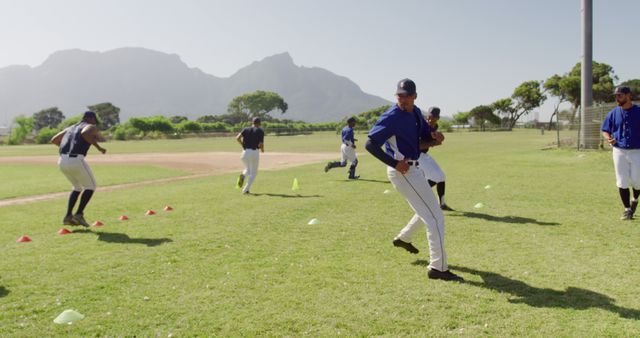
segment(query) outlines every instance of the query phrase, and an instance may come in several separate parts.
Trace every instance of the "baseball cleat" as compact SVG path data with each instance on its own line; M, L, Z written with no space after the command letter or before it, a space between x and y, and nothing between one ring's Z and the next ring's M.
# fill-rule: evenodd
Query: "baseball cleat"
M633 218L633 213L631 209L625 209L625 210L620 218L622 220L632 220Z
M244 175L240 174L237 180L237 188L242 188L242 187L244 183L244 179L245 179Z
M429 269L428 272L428 278L431 279L436 279L448 281L457 281L461 282L465 280L461 277L453 273L449 270L444 271L440 271L435 269Z
M446 211L455 211L455 210L448 206L449 205L443 204L439 207L441 207L441 210Z
M330 162L326 164L324 168L324 172L327 173L331 168L331 164Z
M633 200L632 199L630 208L631 210L631 215L633 218L633 214L634 215L638 205L638 200Z
M73 216L73 220L79 225L81 225L85 227L90 227L90 225L86 221L83 216L84 215L78 214L74 215Z
M67 215L69 216L65 216L63 220L63 225L70 225L75 226L80 224L76 222L71 215Z
M348 179L355 180L359 179L361 177L358 175L356 176L348 177Z
M414 246L410 243L405 242L399 239L396 239L392 242L395 247L400 247L413 254L415 254L419 253L419 250Z

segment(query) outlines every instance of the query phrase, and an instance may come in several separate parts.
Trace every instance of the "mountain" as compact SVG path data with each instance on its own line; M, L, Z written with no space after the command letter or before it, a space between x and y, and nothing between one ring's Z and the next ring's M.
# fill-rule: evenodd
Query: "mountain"
M227 105L234 97L257 90L274 91L281 95L290 107L285 114L273 113L277 117L314 122L338 121L344 117L390 103L382 98L365 93L351 80L322 68L297 66L288 53L277 54L252 63L226 79L207 74L197 68L191 68L182 61L179 56L141 48L121 48L105 52L92 52L74 49L55 52L40 67L12 66L0 68L0 123L7 123L19 115L28 115L48 107L56 106L68 116L76 115L86 110L86 106L102 102L110 102L121 108L121 121L136 116L171 115L183 115L193 119L203 115L216 115L226 113Z

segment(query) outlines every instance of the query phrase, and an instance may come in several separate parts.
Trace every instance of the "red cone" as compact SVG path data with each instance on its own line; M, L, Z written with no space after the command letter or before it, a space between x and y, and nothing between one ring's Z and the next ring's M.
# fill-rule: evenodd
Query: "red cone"
M97 227L104 226L104 223L101 221L98 220L96 221L92 224L92 226Z
M147 212L145 213L148 217L150 215L154 215L157 213L153 210L147 210Z
M129 218L127 217L129 216L123 215L119 217L119 220L124 221L124 220L128 220Z
M57 233L60 235L65 235L71 233L71 231L69 231L69 230L65 228L61 228Z
M24 235L20 237L16 242L29 242L33 241L28 237L30 236Z
M164 207L164 211L172 211L173 209L171 206L167 205Z

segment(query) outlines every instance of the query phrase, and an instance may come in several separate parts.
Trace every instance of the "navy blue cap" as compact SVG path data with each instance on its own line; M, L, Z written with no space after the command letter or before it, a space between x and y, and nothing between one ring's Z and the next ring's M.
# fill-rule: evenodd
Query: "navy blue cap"
M347 119L347 123L355 123L356 121L357 120L353 117L349 117L351 118Z
M396 94L399 94L412 95L416 93L416 87L415 83L411 80L407 78L403 79L398 82Z
M429 107L427 113L428 111L428 115L439 119L440 117L440 108L433 106L435 107Z
M253 123L261 123L261 119L258 117L254 117L252 120Z
M630 87L626 86L619 86L615 88L614 94L630 94L631 92L631 91Z
M97 119L97 116L95 112L91 111L86 111L85 113L84 111L83 119L86 118L92 117L93 118Z

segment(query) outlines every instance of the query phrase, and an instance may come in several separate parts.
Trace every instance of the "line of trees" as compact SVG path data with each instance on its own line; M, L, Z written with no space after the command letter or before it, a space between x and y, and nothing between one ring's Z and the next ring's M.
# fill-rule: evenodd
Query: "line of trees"
M119 140L171 137L180 137L191 134L236 132L248 125L252 118L259 117L263 120L263 128L268 132L273 132L277 134L296 134L314 131L335 130L340 123L321 123L313 124L285 119L278 119L268 114L273 111L279 111L283 115L288 109L288 105L278 93L257 90L234 98L230 103L226 114L218 115L205 115L200 117L195 121L191 121L185 116L178 115L169 117L160 116L132 118L124 123L120 123L120 108L109 102L100 103L86 107L97 114L99 121L98 127L103 133ZM21 116L16 118L6 143L11 145L24 143L28 139L32 137L36 143L48 143L52 136L61 130L80 121L82 115L65 118L65 114L56 107L50 107L37 112L30 117Z
M581 65L579 61L571 70L562 75L555 74L544 81L533 80L524 82L516 88L510 97L499 99L490 104L482 105L475 107L468 112L459 112L453 116L455 123L465 125L472 122L476 124L484 131L487 127L499 127L510 130L514 127L519 120L541 106L549 96L554 97L558 100L549 121L550 130L555 116L557 115L573 124L577 118L580 106L581 84ZM593 61L592 69L593 93L594 104L602 104L613 101L613 91L618 78L610 65ZM630 86L635 96L634 100L640 100L640 79L632 79L618 84ZM563 103L568 103L572 106L570 111L561 112L560 107Z

